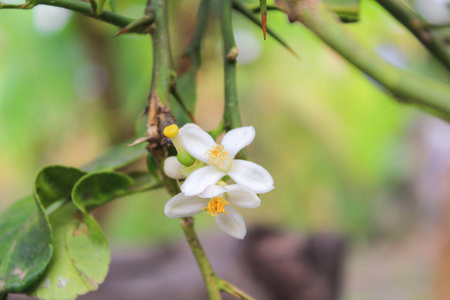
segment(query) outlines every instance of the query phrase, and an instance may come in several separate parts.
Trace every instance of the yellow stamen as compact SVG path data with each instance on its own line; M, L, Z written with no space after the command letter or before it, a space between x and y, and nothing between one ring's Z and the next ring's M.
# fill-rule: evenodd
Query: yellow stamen
M170 138L174 138L178 133L179 129L177 125L176 124L172 124L172 125L166 127L163 132L164 135Z
M210 165L216 165L220 167L221 169L223 162L227 159L229 159L229 154L227 150L225 149L223 145L217 145L216 143L216 145L206 152L205 154L209 156L209 159Z
M224 198L220 197L213 197L208 203L207 207L205 207L201 210L207 210L207 213L214 217L221 213L227 214L229 213L225 212L225 206L229 204Z

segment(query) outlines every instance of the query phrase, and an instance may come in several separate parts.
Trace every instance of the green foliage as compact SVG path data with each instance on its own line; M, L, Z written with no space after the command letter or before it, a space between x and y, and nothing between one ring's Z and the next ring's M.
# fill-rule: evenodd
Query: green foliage
M108 244L99 226L87 212L117 197L157 187L158 183L155 179L156 174L135 174L131 177L117 172L103 171L88 173L75 168L57 165L45 167L37 174L33 190L35 197L30 196L18 202L5 212L0 221L0 291L2 297L8 293L28 293L43 299L74 299L79 295L96 289L106 276L110 259ZM120 145L86 167L87 170L114 169L127 164L142 156L142 147L126 148Z
M31 195L17 202L2 214L0 219L0 298L2 293L23 292L32 285L36 283L40 276L44 271L50 259L52 251L50 227L42 209L35 201Z
M115 198L129 193L128 187L134 183L133 179L128 176L119 173L109 172L98 172L89 174L81 178L74 187L72 193L72 200L79 209L85 212L93 209Z
M86 172L74 168L56 165L46 167L41 170L36 177L34 188L34 192L38 200L44 209L48 207L53 203L59 200L63 200L69 197L74 185Z
M54 253L51 261L46 271L40 279L39 283L28 293L34 295L42 299L74 299L79 295L97 289L98 284L102 283L107 274L110 258L110 254L107 242L99 226L92 217L80 211L71 203L66 203L56 211L50 215L49 221L53 231L52 235L54 247Z

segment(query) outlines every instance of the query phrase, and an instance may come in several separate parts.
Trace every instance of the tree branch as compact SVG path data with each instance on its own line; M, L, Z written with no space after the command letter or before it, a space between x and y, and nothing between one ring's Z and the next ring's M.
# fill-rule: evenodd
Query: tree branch
M104 10L99 16L92 10L92 6L88 3L80 1L74 0L33 0L22 5L18 5L4 4L0 3L0 9L30 9L37 5L46 5L65 8L82 14L86 16L91 17L122 28L132 23L136 19L125 16L110 11ZM154 21L151 17L147 23L132 29L128 32L139 33L149 33L146 31L146 27Z
M241 123L238 103L238 99L236 83L236 59L239 53L239 50L235 43L233 32L231 14L232 4L232 0L221 0L220 17L222 31L224 63L224 80L225 98L224 121L224 126L225 130L241 127Z
M419 74L395 68L391 65L382 59L373 51L368 49L338 22L336 15L332 13L328 7L320 1L310 0L299 1L297 0L277 0L277 3L285 9L291 22L298 21L304 25L312 31L327 44L344 58L356 67L377 81L396 97L404 102L414 104L422 109L442 118L450 120L450 86Z
M193 226L194 224L194 219L191 217L180 218L180 223L188 243L200 269L202 275L207 289L210 300L220 300L221 298L220 292L218 284L220 280L215 273L204 251L196 233Z
M450 71L450 52L448 49L447 45L432 32L432 28L418 16L401 0L377 0L377 2L395 18L405 26L423 45Z
M167 5L166 0L148 0L145 11L145 15L152 14L155 16L155 21L149 30L152 36L153 48L153 72L151 88L148 107L147 106L149 135L150 139L148 149L152 153L155 160L162 175L165 187L171 196L178 194L180 190L176 181L167 177L164 173L163 162L167 155L167 151L163 143L162 132L165 127L175 122L171 113L168 109L171 88L174 82L175 74L172 61L167 18ZM195 220L191 217L180 218L180 223L190 247L199 267L205 283L208 294L210 299L217 300L221 299L220 291L218 285L218 279L201 245L193 226Z

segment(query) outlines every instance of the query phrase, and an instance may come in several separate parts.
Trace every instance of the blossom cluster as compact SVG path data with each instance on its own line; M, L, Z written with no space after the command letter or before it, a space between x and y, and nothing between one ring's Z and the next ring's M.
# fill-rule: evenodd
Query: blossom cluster
M228 234L236 238L243 239L246 233L245 223L241 215L231 205L243 208L257 208L261 202L257 194L269 192L274 188L273 178L267 170L252 162L234 158L241 150L252 142L255 136L255 129L251 126L238 128L228 131L224 136L220 145L205 131L195 124L187 124L179 129L175 124L165 128L164 133L172 142L177 150L177 156L168 157L164 164L164 170L167 176L180 180L184 179L180 193L171 198L165 205L165 213L170 219L195 215L203 211L214 217L219 227Z

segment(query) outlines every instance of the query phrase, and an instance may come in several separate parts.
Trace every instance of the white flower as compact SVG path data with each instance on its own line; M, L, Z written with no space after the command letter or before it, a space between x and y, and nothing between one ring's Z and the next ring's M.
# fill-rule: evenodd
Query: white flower
M220 228L228 234L239 239L243 239L246 234L246 228L245 223L242 217L230 204L244 208L255 208L259 206L261 202L255 192L244 186L236 184L230 185L225 185L209 185L199 196L186 196L182 193L180 193L170 199L165 206L165 214L170 218L176 218L192 216L206 210L208 214L214 217Z
M238 152L252 142L255 136L255 129L251 126L234 129L226 133L222 140L222 144L218 145L210 135L195 124L187 124L180 129L179 134L183 148L192 156L198 160L209 165L196 170L190 174L182 185L181 190L185 196L190 196L199 195L209 185L214 185L223 177L227 175L236 183L247 187L257 193L265 193L273 189L273 178L267 170L260 166L252 162L244 160L234 159Z

